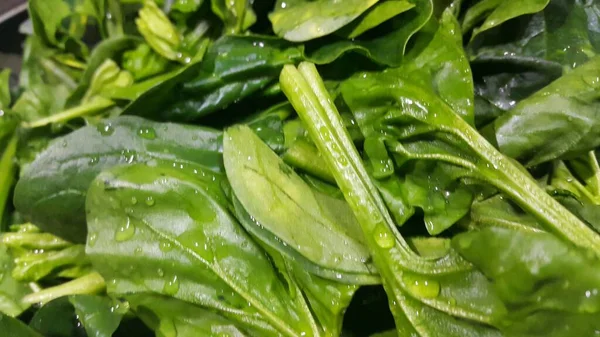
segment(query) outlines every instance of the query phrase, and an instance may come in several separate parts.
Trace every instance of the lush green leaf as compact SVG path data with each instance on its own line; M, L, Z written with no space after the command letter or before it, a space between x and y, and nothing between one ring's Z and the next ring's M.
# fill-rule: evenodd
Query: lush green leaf
M54 140L46 150L26 169L18 183L15 192L15 205L19 211L31 219L44 230L74 242L83 242L86 235L84 205L86 192L90 183L103 169L118 165L147 162L167 161L177 166L183 166L191 171L198 165L218 171L220 166L221 133L215 130L199 127L166 123L156 123L137 117L120 117L82 128L62 138Z
M353 0L341 2L334 0L320 0L316 1L298 0L290 1L278 0L274 10L269 16L274 31L277 35L290 41L298 41L298 42L310 40L330 34L341 28L355 19L380 0Z
M220 189L219 181L209 176L205 177L167 166L150 167L142 164L128 167L119 167L101 174L90 187L87 200L89 234L87 252L96 268L108 280L108 292L114 294L149 292L167 295L217 311L241 325L260 332L262 336L315 336L319 330L302 296L293 296L286 284L277 274L266 255L252 240L227 211L225 198ZM258 283L269 287L255 287Z

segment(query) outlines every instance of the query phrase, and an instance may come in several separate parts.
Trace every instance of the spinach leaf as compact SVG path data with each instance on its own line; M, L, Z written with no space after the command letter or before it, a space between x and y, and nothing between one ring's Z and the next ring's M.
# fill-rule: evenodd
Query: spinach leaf
M29 324L30 327L40 332L43 336L62 337L82 337L86 335L82 326L80 326L73 307L69 301L67 296L53 300L47 303L37 311L32 318Z
M131 36L118 36L103 40L95 46L86 64L86 67L76 88L69 98L67 105L68 107L72 107L78 104L82 97L88 89L98 68L108 60L116 60L125 51L134 47L139 41L138 39ZM123 66L124 69L130 71L127 67Z
M598 331L600 324L595 318L600 311L600 296L597 287L600 283L599 260L563 242L549 233L516 231L511 229L491 227L462 234L453 239L453 246L467 259L475 264L487 277L493 281L499 295L507 305L509 312L506 323L505 334L511 336L533 336L541 334L552 336L579 335L584 336L593 335Z
M135 313L153 330L157 336L170 336L175 334L178 337L191 337L200 335L210 337L231 337L260 336L257 334L248 333L236 326L233 321L196 305L170 297L150 294L139 294L126 297Z
M415 4L406 0L384 0L376 3L375 5L371 7L359 17L342 29L341 33L349 38L355 38L367 31L374 28L392 18L415 7Z
M157 118L166 120L185 121L192 121L206 115L223 109L233 103L239 101L265 87L275 80L283 65L296 63L301 57L299 48L288 42L273 37L249 35L250 36L225 36L216 41L208 50L204 60L199 66L194 78L189 79L184 82L181 89L174 92L167 106L160 110L150 109L156 112ZM147 107L140 112L148 113Z
M357 113L364 113L368 111L387 111L383 120L379 121L379 125L388 125L389 134L394 140L386 140L387 149L396 156L405 160L423 159L446 163L454 167L457 177L469 178L485 182L509 196L521 207L540 221L545 228L558 234L574 244L596 251L598 246L591 242L600 239L590 234L587 226L565 209L536 184L523 168L501 154L447 105L428 90L414 86L410 82L374 74L368 75L364 74L346 82L342 88L342 93L348 106Z
M30 306L20 300L31 291L26 284L18 281L13 278L10 271L12 270L13 266L12 258L7 248L4 244L0 243L0 315L7 315L13 317L15 317L19 315Z
M364 55L376 62L387 66L396 67L400 65L406 50L409 39L429 21L433 14L433 5L432 0L414 0L415 7L389 20L375 29L354 39L324 38L306 44L304 51L304 58L308 61L320 64L330 63L348 52L354 51Z
M260 230L248 230L252 233L265 232L256 235L268 244L294 258L300 257L299 263L317 265L335 272L330 275L319 273L317 268L306 267L320 276L341 279L346 274L359 274L353 277L370 282L378 279L372 275L374 268L369 265L370 255L363 243L362 234L354 217L343 201L315 192L265 144L247 126L230 127L224 134L224 164L228 178L236 197L255 223L249 226L259 226ZM261 199L256 199L255 195L261 195Z
M465 17L463 27L465 31L469 30L482 16L486 15L485 20L482 25L474 30L472 35L472 39L481 33L492 28L496 27L509 20L523 15L536 13L542 10L546 7L550 0L529 0L523 1L501 0L483 0L472 7L465 13Z
M86 235L84 205L86 191L90 183L103 169L117 165L126 165L138 162L167 161L177 166L192 170L198 166L206 167L216 171L220 170L221 133L213 129L167 123L163 124L149 121L138 117L120 117L94 125L89 125L61 138L55 139L25 170L16 186L14 200L16 208L24 215L31 219L43 230L76 243L83 242Z
M274 10L269 16L275 34L290 41L306 41L327 35L339 29L349 23L379 1L377 0L353 0L342 2L331 0L308 1L304 0L287 1L279 0L276 5Z
M451 226L468 213L472 199L472 192L456 183L460 177L447 166L419 160L408 162L407 158L395 156L398 168L394 169L395 165L387 151L382 137L389 129L380 118L388 112L384 109L354 111L356 121L365 137L364 152L368 158L372 167L372 176L379 180L388 180L384 182L375 182L400 226L413 214L413 206L422 209L426 228L431 235L439 234ZM458 113L466 122L473 123L473 85L468 61L460 45L460 32L457 22L450 11L444 11L438 25L432 25L433 37L427 38L426 34L417 37L417 42L424 45L416 55L409 55L401 67L383 71L388 76L405 78L412 83L416 83L434 92ZM399 178L390 178L394 173Z
M9 336L24 337L42 337L42 335L30 328L21 321L6 315L0 312L0 329Z
M165 71L168 65L168 61L153 51L148 44L143 43L138 45L136 49L128 51L123 54L123 68L131 73L136 80L142 80L159 74Z
M295 296L297 290L277 274L266 255L251 239L228 212L226 199L221 191L218 179L196 175L167 165L152 167L141 164L127 167L118 167L102 174L91 184L86 203L89 231L87 252L97 270L108 280L108 293L118 295L150 292L167 295L214 310L242 326L260 332L261 336L318 336L320 329L315 321L303 296ZM255 287L258 283L269 287Z
M31 17L34 31L36 36L41 38L44 42L52 45L56 45L59 43L57 33L62 29L62 21L67 18L72 14L68 3L62 0L52 0L48 1L42 0L35 0L28 2L29 14Z
M517 104L510 112L499 117L494 123L497 144L502 152L531 166L554 159L571 157L588 152L600 144L594 126L598 104L597 100L600 83L600 74L598 70L600 63L600 57L595 57L584 65L579 67L563 76L535 94Z
M128 304L106 297L91 295L72 295L67 298L73 306L78 319L83 326L88 336L103 337L111 337L118 327L122 318L128 311Z
M381 198L367 173L335 107L313 65L302 62L297 70L291 66L284 67L280 80L283 90L303 120L312 139L322 153L338 184L359 222L367 244L382 278L396 322L397 331L399 335L495 336L500 336L497 331L483 324L491 324L504 315L505 309L484 277L455 255L451 249L438 258L423 257L416 255L398 232ZM376 98L376 102L384 102ZM452 316L462 317L457 319Z

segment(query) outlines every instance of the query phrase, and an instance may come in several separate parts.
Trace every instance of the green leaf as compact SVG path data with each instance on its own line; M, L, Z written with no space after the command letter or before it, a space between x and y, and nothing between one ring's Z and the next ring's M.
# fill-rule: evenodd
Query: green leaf
M600 145L597 129L594 125L596 113L598 106L597 98L600 94L600 57L595 57L583 65L568 73L533 95L517 104L510 112L503 115L494 122L497 143L501 151L507 155L524 162L527 167L554 159L569 157L585 153Z
M235 0L231 1L227 0L211 0L211 9L223 22L225 26L225 34L238 34L243 33L255 23L257 19L252 7L252 1L246 0Z
M431 0L415 0L415 7L408 11L399 15L373 30L366 36L351 40L347 39L331 38L320 39L312 43L307 43L304 50L305 60L319 64L331 63L346 53L353 51L364 55L376 62L387 66L396 67L401 65L409 39L427 23L432 16L433 12L433 5Z
M350 210L343 211L345 204L341 201L315 192L265 144L246 126L238 126L227 129L224 136L224 163L229 181L235 194L245 209L264 230L270 234L314 264L343 273L371 275L372 271L368 263L370 256L363 244L359 227ZM262 196L257 200L256 195Z
M593 336L600 327L597 318L600 312L600 295L598 291L600 284L599 260L585 252L563 242L550 234L542 232L526 232L492 227L461 234L453 239L453 246L467 259L472 262L492 280L499 295L507 305L509 312L504 330L507 336L531 336L541 334L551 336Z
M345 197L360 223L367 244L382 278L396 322L398 335L433 336L499 336L495 330L481 324L490 324L506 312L484 277L455 256L452 250L439 259L421 257L414 253L398 232L381 198L367 173L334 105L313 65L302 63L297 71L293 66L285 66L279 81L284 92L298 112L313 140L323 155Z
M545 228L558 234L572 243L596 251L599 246L595 243L600 237L591 234L589 228L539 187L526 170L517 163L501 154L446 104L427 89L423 89L399 78L392 78L376 74L359 74L354 78L346 82L342 88L342 94L348 107L357 115L364 114L368 111L385 112L384 117L380 120L375 119L376 124L390 127L380 130L389 137L386 141L388 149L395 157L403 162L409 160L433 160L451 165L456 171L455 176L473 179L484 182L505 193L522 208L536 217Z
M495 59L499 62L503 61L506 69L506 64L521 60L521 62L526 61L530 64L534 62L540 64L544 61L557 63L561 65L567 70L579 66L595 55L600 46L595 34L596 13L600 8L600 4L568 0L551 0L545 8L532 16L526 16L506 22L497 28L479 36L471 44L473 57L477 59ZM507 3L513 3L515 8L527 8L521 2L509 1L503 1ZM513 31L510 37L503 36L502 30ZM533 0L533 2L543 4L544 0Z
M191 171L199 166L206 167L216 171L220 170L221 133L215 130L199 127L166 123L156 123L137 117L120 117L94 125L89 125L63 137L55 139L46 150L37 156L36 160L27 167L16 186L14 200L16 208L24 215L32 220L43 230L76 243L84 242L86 234L84 204L86 191L92 180L103 170L112 166L136 163L167 161L178 167L182 166Z
M289 292L286 284L275 271L266 255L251 239L228 212L226 199L221 191L219 179L194 174L168 165L152 167L141 165L118 167L103 173L93 182L88 192L87 203L89 234L87 252L95 268L106 278L109 294L119 295L148 292L166 295L211 309L243 326L260 332L260 336L317 336L318 328L302 296L298 297ZM259 283L269 287L256 287Z
M16 280L12 277L11 272L14 266L12 258L7 248L4 244L0 243L0 315L7 315L13 317L15 317L19 315L29 307L29 305L21 301L24 296L31 292L27 285Z
M29 324L30 327L40 332L43 336L62 337L82 337L86 335L77 318L72 304L69 301L69 296L64 296L49 302L36 311Z
M149 45L144 43L139 45L136 49L128 51L123 54L123 68L131 73L136 81L157 75L165 71L168 65L168 61L152 50Z
M128 304L106 297L91 295L72 295L68 297L69 301L73 306L78 319L83 326L88 336L101 337L111 337L118 327L122 318L128 311Z
M347 26L343 28L344 35L349 38L355 38L367 31L398 15L415 7L415 4L407 0L383 0L371 7L358 18L353 21Z
M124 109L123 114L128 114L139 115L145 117L153 117L161 112L176 98L180 88L180 83L190 79L196 74L202 62L208 43L205 39L201 44L200 50L196 58L184 67L180 67L166 73L156 76L135 84L130 87L115 89L111 95L112 99L123 99L131 102Z
M102 97L109 98L112 91L120 87L127 87L133 84L134 80L131 74L125 70L121 70L117 64L109 59L103 62L95 71L90 80L88 89L82 99L81 103L86 103L98 96Z
M536 13L542 11L548 4L551 0L522 0L518 1L510 0L484 0L469 9L465 15L465 22L463 25L463 29L468 30L471 26L471 22L480 17L482 12L490 12L481 26L477 28L473 31L472 38L473 39L479 34L485 31L496 27L509 20L523 15Z
M33 28L36 36L40 37L44 42L53 45L58 45L57 33L59 32L63 20L71 15L71 10L67 2L60 0L33 0L28 2L29 8L29 14L32 20Z
M302 0L288 1L278 0L274 10L269 15L275 34L289 41L300 42L310 40L330 34L341 28L355 19L380 0L351 0L342 2L334 0L324 0L312 1Z
M233 337L256 336L259 335L249 334L237 327L233 321L196 305L170 297L151 294L140 294L126 297L135 313L150 327L155 331L156 336L166 336L189 337L199 336L214 337Z
M42 337L42 335L30 328L25 324L19 320L6 315L0 312L0 328L7 336L22 337Z
M103 40L96 45L91 54L86 64L86 67L82 75L77 87L67 102L67 106L71 107L79 104L79 102L88 89L95 73L100 66L110 59L115 60L122 56L126 59L127 50L132 48L139 43L139 39L129 36L117 36ZM123 68L130 71L132 71L126 67L127 62L125 60L124 63Z
M265 36L250 35L246 36L225 36L216 41L209 49L194 78L186 80L181 90L173 93L168 101L168 106L160 110L146 107L142 111L155 111L158 119L181 121L192 121L220 110L264 88L275 80L283 65L296 63L301 57L301 53L298 47L286 41L276 38Z
M463 48L459 25L450 9L444 11L434 32L433 36L426 46L415 55L409 55L399 69L388 69L389 73L396 76L401 76L422 86L430 88L467 122L473 125L474 121L474 88L470 64ZM428 35L427 29L423 29L423 40ZM419 42L419 35L417 35L417 45Z

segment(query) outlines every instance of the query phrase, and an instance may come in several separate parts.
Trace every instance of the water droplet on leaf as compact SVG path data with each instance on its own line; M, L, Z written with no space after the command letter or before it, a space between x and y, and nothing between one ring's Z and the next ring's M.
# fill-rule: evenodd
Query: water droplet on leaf
M132 238L135 233L135 226L133 225L128 217L126 222L118 228L116 232L115 233L115 240L119 242L127 241L128 240Z

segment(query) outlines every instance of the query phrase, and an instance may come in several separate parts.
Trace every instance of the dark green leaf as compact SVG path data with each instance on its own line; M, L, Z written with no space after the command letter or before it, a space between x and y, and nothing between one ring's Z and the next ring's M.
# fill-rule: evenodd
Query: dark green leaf
M318 329L303 297L292 295L283 280L278 276L266 255L252 240L229 213L217 177L197 175L167 165L152 167L141 164L117 168L101 174L90 187L87 200L89 235L87 251L96 269L108 280L108 292L112 294L126 294L149 292L167 295L214 310L243 326L260 332L260 336L316 336ZM256 284L269 285L257 288Z
M40 334L34 330L30 328L22 322L14 318L7 316L0 312L0 328L2 332L8 336L15 337L47 337Z
M46 337L83 337L87 335L77 319L75 311L67 296L64 296L51 301L38 309L28 325L39 332Z
M492 280L498 293L509 309L509 313L504 321L506 336L538 336L542 334L548 336L594 336L600 328L600 322L596 319L600 312L600 296L598 287L600 283L599 260L585 251L574 248L548 233L516 231L508 229L491 227L480 230L462 234L453 239L453 246L467 259L475 264L486 276Z
M496 141L501 151L505 154L521 161L530 166L554 159L570 157L585 153L600 145L599 128L595 126L597 112L599 105L597 99L600 94L600 57L595 57L585 64L568 73L533 95L517 104L509 113L503 115L495 121Z
M467 30L471 28L473 23L480 18L482 14L489 12L482 25L474 30L472 38L485 31L498 26L509 20L523 15L536 13L544 9L550 0L524 0L519 1L507 0L483 0L472 7L465 13L465 21L463 24L463 29Z
M115 119L82 128L64 137L55 139L47 149L26 169L18 183L15 192L15 205L20 212L31 219L44 230L74 242L83 242L86 236L84 206L85 194L90 183L100 171L113 166L141 162L167 161L178 167L182 166L191 171L198 165L218 171L220 166L221 133L215 130L205 128L167 123L163 124L149 121L138 117L120 117Z
M93 337L111 337L120 324L122 318L128 311L128 304L106 297L91 295L72 295L67 298L73 306L78 319L83 326L88 336Z
M300 60L300 50L291 43L273 37L249 35L251 36L224 36L214 43L209 49L204 60L199 66L195 78L186 80L182 90L173 92L168 102L168 106L154 112L156 108L146 106L135 114L148 113L149 108L159 119L182 121L193 121L203 116L223 109L233 103L239 101L265 87L276 79L277 75L284 64L292 64Z
M431 0L415 0L415 7L393 18L355 39L343 39L335 37L327 37L305 44L304 55L307 60L319 64L324 64L333 62L345 53L353 51L364 55L376 62L384 65L396 67L401 64L409 39L427 23L433 14L433 5Z

